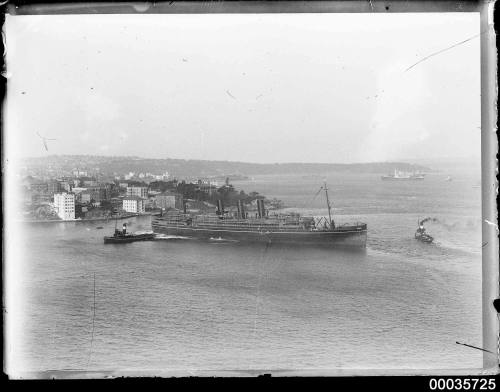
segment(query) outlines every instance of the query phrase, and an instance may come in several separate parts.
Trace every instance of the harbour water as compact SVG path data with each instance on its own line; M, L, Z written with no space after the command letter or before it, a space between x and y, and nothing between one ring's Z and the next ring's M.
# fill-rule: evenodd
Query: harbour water
M424 181L384 182L375 174L338 174L326 175L337 222L362 221L368 223L368 245L365 251L330 250L249 245L219 242L208 243L194 240L168 239L119 245L104 245L102 236L113 232L115 222L100 223L104 230L96 230L96 223L59 223L22 226L22 257L11 260L23 274L13 288L20 310L10 316L16 331L15 345L8 352L11 372L47 371L56 369L122 372L175 372L194 375L197 371L253 370L446 369L478 368L482 366L482 352L454 343L458 341L478 346L482 343L481 304L481 198L476 176L457 172L449 182L444 174L429 174ZM290 209L306 214L327 215L326 205L321 194L312 198L322 184L323 176L262 176L234 183L234 187L282 199ZM429 222L425 227L435 238L435 244L423 244L413 238L418 219L436 217L440 222ZM129 218L129 231L150 230L150 217Z

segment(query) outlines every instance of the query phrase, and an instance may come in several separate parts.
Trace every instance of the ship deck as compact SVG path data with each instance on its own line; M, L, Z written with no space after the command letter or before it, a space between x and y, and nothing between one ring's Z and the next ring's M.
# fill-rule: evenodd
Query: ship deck
M246 219L230 218L220 218L216 216L198 215L192 216L188 214L178 214L167 216L154 218L152 223L153 227L168 227L212 230L264 232L282 233L297 232L345 232L366 230L366 224L359 222L336 225L334 229L330 228L328 222L323 218L316 219L312 217L283 218L277 217L255 218Z

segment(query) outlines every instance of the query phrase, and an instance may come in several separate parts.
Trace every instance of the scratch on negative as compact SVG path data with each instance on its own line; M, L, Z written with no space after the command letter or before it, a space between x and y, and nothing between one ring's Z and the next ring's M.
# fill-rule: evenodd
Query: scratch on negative
M497 224L486 219L484 219L485 222L490 225L495 227L498 231L498 224Z
M94 276L93 295L93 311L92 328L89 357L87 364L87 370L90 363L92 355L93 347L94 334L95 324L95 307L96 303L95 298L95 291L96 293L95 286L95 274L94 272Z
M467 39L452 45L448 47L433 53L423 58L406 69L405 72L409 71L411 69L422 62L432 57L442 53L460 45L461 45L478 37L486 32L487 31L485 31L470 37Z

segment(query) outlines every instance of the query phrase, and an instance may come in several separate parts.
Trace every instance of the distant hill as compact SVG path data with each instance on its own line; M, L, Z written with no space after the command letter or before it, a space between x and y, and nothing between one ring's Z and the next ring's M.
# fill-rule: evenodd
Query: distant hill
M193 160L175 159L152 159L136 157L121 157L74 155L54 155L40 158L28 158L23 160L24 165L30 168L43 167L49 167L53 169L70 170L77 168L81 170L94 170L98 168L100 173L107 174L117 173L122 174L130 172L159 174L167 171L174 177L194 177L215 176L235 174L252 175L275 174L319 174L333 172L371 173L389 173L395 170L431 172L430 168L424 166L402 162L383 162L344 164L335 163L284 163L266 164L226 161Z

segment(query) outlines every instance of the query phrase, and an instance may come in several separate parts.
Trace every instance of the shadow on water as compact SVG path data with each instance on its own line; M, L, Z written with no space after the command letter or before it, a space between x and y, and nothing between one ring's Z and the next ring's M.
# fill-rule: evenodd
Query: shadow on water
M367 249L363 247L342 246L338 245L305 245L297 243L288 244L243 242L222 240L204 240L186 237L177 237L162 241L154 241L157 243L162 243L166 246L177 252L182 252L183 248L187 251L197 253L201 255L208 253L217 253L222 256L241 255L261 255L265 254L285 259L295 259L299 258L307 260L309 258L330 260L338 258L343 259L348 259L352 261L363 261L367 254Z

